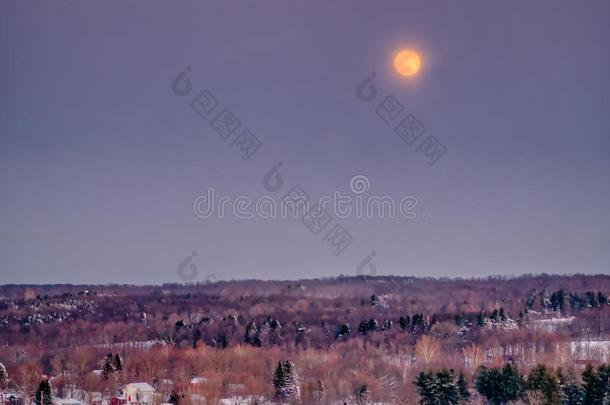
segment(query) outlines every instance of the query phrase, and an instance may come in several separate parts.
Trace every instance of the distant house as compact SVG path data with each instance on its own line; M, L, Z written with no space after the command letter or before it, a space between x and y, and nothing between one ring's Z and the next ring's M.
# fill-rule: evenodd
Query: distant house
M122 396L126 398L128 404L148 405L152 405L155 399L156 393L155 389L149 384L144 382L140 382L136 383L132 383L128 384L121 390Z

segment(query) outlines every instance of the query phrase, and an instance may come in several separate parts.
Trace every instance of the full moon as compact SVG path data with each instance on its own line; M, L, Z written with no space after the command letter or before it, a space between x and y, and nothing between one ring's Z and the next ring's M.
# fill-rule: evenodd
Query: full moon
M400 75L407 76L412 76L416 74L420 69L421 65L421 60L419 56L416 52L409 50L402 50L396 54L394 60L394 64L395 68Z

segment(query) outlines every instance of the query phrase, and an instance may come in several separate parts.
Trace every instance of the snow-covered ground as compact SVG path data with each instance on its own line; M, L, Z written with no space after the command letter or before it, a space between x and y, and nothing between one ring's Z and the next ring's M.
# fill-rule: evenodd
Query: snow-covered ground
M272 404L272 402L267 401L264 397L260 397L248 396L244 397L238 396L233 397L221 399L219 403L222 405L250 405L255 403L262 404Z
M93 346L95 347L107 349L120 348L133 348L145 350L148 350L154 346L159 345L163 345L168 344L162 340L149 340L147 341L133 341L121 342L105 344L98 344Z
M605 362L610 361L610 340L585 340L581 341L574 341L570 342L570 347L572 355L576 360L599 360Z
M559 327L568 325L574 321L575 317L571 316L570 317L556 318L543 319L535 320L531 321L532 327L536 329L542 329L549 332L555 332Z

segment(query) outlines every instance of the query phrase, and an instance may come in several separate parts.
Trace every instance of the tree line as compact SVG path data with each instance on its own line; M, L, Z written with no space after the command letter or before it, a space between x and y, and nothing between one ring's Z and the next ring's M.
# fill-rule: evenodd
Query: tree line
M541 364L531 369L527 375L522 375L515 365L507 363L502 367L481 367L474 380L474 389L492 405L498 405L507 404L521 400L528 404L553 405L603 405L610 404L610 364L602 364L595 369L590 363L582 372L581 377L582 383L578 382L574 375L566 375L560 368L554 371ZM420 405L455 405L469 403L472 394L463 373L457 373L453 370L442 369L437 371L430 370L419 374L413 383L420 398Z

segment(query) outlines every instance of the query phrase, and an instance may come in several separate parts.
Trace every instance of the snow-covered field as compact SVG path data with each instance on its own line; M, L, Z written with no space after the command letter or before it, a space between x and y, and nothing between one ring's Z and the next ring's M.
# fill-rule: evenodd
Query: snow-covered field
M531 321L532 327L536 329L542 329L549 332L554 332L560 327L568 325L574 321L575 317L571 316L569 317L557 318L543 319L535 320Z
M154 346L159 345L164 345L167 343L162 340L150 340L146 341L133 341L121 342L105 344L98 344L92 346L107 349L128 348L132 348L144 350L148 350Z
M582 341L576 341L570 342L570 347L572 355L576 360L587 360L596 359L605 362L610 361L610 340L584 340Z

